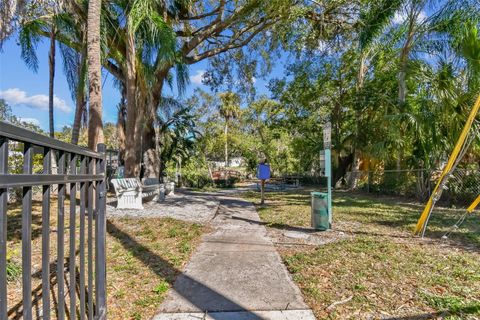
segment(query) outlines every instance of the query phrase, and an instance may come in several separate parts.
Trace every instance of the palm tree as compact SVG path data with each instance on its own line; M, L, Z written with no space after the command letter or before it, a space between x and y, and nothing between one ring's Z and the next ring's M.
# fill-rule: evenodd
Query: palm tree
M457 49L459 53L465 60L467 65L468 81L468 86L470 90L476 94L480 83L480 33L478 27L473 23L471 22L466 24L464 29L461 33L458 41L459 43Z
M225 147L225 166L227 167L229 166L228 145L228 130L230 122L234 119L238 118L241 112L240 107L240 99L238 95L232 92L226 92L219 94L221 102L219 109L219 114L224 118L225 122L224 130L225 144L224 149Z
M183 105L175 99L163 97L156 118L159 149L160 164L158 170L159 176L163 177L167 162L175 158L180 163L190 155L194 148L195 137L199 134L195 128L195 117L191 112L191 108Z
M85 97L86 81L86 74L87 70L86 63L86 50L82 50L79 59L79 63L76 67L77 72L78 76L78 81L76 82L75 95L76 106L72 131L71 144L78 144L80 131L80 128L82 124L82 119L86 113L86 101Z
M378 43L378 39L388 23L389 24L395 13L401 5L403 0L383 0L367 4L366 8L362 9L360 13L360 17L359 21L360 29L358 37L359 51L359 62L356 85L357 102L355 106L355 137L353 145L353 157L352 172L359 170L361 151L360 139L361 115L365 107L362 94L364 87L365 79L369 67L368 62L375 54L381 50L381 44ZM350 179L348 183L351 189L356 189L359 176L356 174L351 174Z
M120 50L117 45L110 51L116 53L115 60L122 74L122 86L125 90L126 108L125 135L130 138L125 141L124 157L125 163L125 173L127 177L137 176L140 171L141 154L145 144L153 144L153 153L147 156L158 159L155 149L154 133L147 140L143 138L143 131L149 122L153 126L157 105L153 106L149 100L153 92L158 92L161 88L151 88L152 79L156 70L156 65L170 64L174 58L175 46L175 36L172 29L165 23L164 18L159 12L158 1L151 0L143 1L137 0L128 2L120 1L114 1L115 6L108 6L109 23L112 23L113 31L112 38L122 38ZM154 172L158 169L148 166L146 176L152 176L150 170ZM118 8L123 10L124 14L118 15Z
M54 3L43 8L43 13L46 19L42 18L34 19L23 24L21 28L19 38L22 52L21 55L27 66L35 72L38 70L38 59L35 52L36 46L39 40L39 36L44 32L44 26L48 25L49 30L48 33L50 44L48 59L49 69L49 99L48 103L49 115L49 133L50 137L54 138L54 87L55 71L56 49L56 27L59 9L61 5L60 3Z
M100 29L101 7L101 0L90 0L88 8L87 35L87 53L88 69L89 91L89 114L88 137L88 147L93 150L95 150L97 145L104 142L102 116L101 65Z
M87 47L86 34L87 28L86 17L79 19L70 15L59 15L58 22L58 27L57 40L60 36L59 45L63 62L63 66L71 94L72 101L75 101L75 109L74 120L72 128L71 143L78 144L81 126L87 124L86 92L87 80ZM68 2L65 11L74 10L72 7L75 2ZM87 3L81 7L87 10Z

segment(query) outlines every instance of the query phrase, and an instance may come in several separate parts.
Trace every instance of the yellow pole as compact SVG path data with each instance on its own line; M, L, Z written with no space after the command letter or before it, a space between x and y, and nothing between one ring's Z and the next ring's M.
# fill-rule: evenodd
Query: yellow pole
M467 208L467 212L472 213L475 209L480 203L480 194L473 203Z
M434 204L434 200L436 196L439 191L439 189L448 173L450 172L464 144L473 123L478 112L480 108L480 95L479 95L471 111L466 123L451 155L441 175L439 180L434 189L431 196L426 205L419 219L415 228L414 233L417 234L421 232L426 227L426 223L429 217Z

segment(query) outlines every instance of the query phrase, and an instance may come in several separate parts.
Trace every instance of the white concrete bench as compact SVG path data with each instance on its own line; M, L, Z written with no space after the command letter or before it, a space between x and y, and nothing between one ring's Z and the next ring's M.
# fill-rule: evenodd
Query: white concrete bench
M157 178L143 178L142 181L144 188L148 188L148 189L151 193L154 189L155 191L155 196L156 200L161 202L161 201L165 200L165 186L164 184L159 182Z
M145 180L145 184L141 184L138 178L122 178L120 179L112 179L112 183L114 187L117 199L117 209L143 209L142 200L145 197L153 199L154 197L158 196L160 184L159 185L157 180L156 184L152 184L154 179L150 179L150 181Z
M161 185L162 186L159 182L157 178L143 178L142 181L142 187L143 197L147 197L151 198L153 195L152 199L158 197L160 189Z

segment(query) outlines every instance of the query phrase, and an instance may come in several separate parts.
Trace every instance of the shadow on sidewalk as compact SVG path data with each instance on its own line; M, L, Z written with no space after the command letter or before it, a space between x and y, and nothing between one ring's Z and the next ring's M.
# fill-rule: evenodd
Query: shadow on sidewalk
M240 217L236 216L232 216L231 218L237 220L239 220L255 224L262 225L282 230L293 231L308 233L317 233L318 231L312 228L305 227L291 226L286 224L276 223L271 223L271 224L260 221Z
M172 285L172 289L187 300L201 311L205 312L226 311L211 309L212 302L223 307L227 307L229 311L240 311L248 313L250 320L263 319L251 311L250 312L238 304L212 289L183 273L167 261L139 243L127 233L118 228L113 222L107 220L107 232L112 236L117 238L121 243L124 248L128 250L147 267L148 267L160 277L164 277L168 274L179 275L176 280L172 277L166 277L166 280ZM213 318L215 319L215 314L208 314ZM167 269L167 272L160 270ZM162 265L162 268L157 267Z

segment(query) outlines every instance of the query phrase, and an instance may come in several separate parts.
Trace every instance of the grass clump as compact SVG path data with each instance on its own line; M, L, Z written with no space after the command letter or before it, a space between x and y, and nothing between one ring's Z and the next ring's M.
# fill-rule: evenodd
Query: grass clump
M7 272L7 281L10 282L18 280L21 276L22 272L22 269L20 264L14 261L7 259L6 274Z

